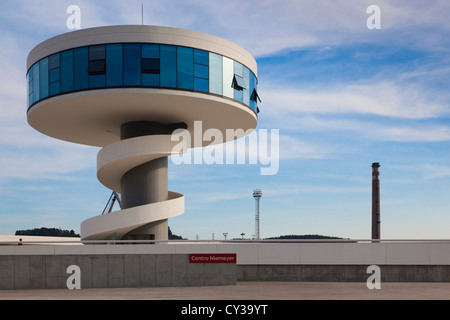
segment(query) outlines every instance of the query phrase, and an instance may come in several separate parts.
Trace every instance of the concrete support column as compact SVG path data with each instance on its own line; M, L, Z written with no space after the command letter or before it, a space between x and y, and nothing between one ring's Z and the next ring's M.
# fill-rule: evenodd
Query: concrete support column
M168 200L168 157L162 157L157 159L147 162L131 169L124 174L121 179L121 207L124 209ZM155 122L145 121L135 121L122 124L121 129L121 138L122 140L140 136L152 135L171 134L175 129L187 127L184 123L176 124L163 124ZM147 224L128 233L124 238L134 240L168 240L168 220L165 219Z

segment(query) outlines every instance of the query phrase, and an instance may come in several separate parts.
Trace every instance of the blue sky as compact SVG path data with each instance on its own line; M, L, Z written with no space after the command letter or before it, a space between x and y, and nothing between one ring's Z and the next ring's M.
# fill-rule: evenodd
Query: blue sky
M186 195L186 214L169 220L172 232L193 239L223 238L222 233L228 232L228 238L239 237L243 231L247 238L254 234L254 211L253 188L262 188L260 236L267 237L288 234L320 234L352 238L369 238L371 227L371 162L381 162L381 238L450 238L450 38L449 1L363 1L359 0L261 1L122 1L2 0L0 4L0 112L0 200L0 234L13 234L15 230L45 226L79 230L80 221L101 213L111 192L96 179L96 155L99 149L55 140L33 130L26 122L26 56L34 46L51 37L66 32L67 6L75 4L81 7L81 28L121 24L141 24L141 3L144 3L144 24L178 27L209 33L237 43L254 55L258 64L259 92L261 99L258 129L278 129L280 134L280 161L278 175L260 176L260 165L169 165L169 189ZM381 10L381 30L369 30L366 26L367 6L377 4Z

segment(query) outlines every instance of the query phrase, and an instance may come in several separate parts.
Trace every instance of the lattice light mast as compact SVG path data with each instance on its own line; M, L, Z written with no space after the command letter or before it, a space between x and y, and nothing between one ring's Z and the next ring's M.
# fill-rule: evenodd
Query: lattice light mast
M254 189L253 194L253 196L255 200L255 238L256 240L260 240L260 199L262 197L262 193L261 189Z

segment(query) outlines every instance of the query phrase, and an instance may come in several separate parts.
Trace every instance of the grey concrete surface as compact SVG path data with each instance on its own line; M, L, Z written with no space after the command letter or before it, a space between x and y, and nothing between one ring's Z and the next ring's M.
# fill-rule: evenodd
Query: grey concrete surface
M236 285L236 263L213 263L209 264L199 263L194 266L190 266L188 254L142 254L130 255L122 254L100 255L43 255L23 256L17 255L7 256L1 256L0 263L0 290L31 289L67 289L67 279L72 275L67 273L67 268L72 265L77 265L80 269L81 288L112 288L135 287L148 287L153 286L160 287L173 286L180 287L184 286L229 285Z
M381 282L381 289L368 289L365 283L345 282L237 282L237 285L225 286L173 287L134 288L116 288L100 289L96 288L75 290L61 289L31 290L0 290L0 300L109 300L221 300L360 300L450 300L450 283L422 283L418 282L412 283L399 283Z

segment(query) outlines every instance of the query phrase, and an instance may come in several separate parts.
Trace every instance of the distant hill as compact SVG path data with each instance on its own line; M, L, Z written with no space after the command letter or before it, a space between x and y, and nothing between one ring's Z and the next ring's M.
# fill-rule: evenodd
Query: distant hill
M271 240L274 239L284 240L299 239L343 239L345 238L341 238L332 236L327 236L315 234L313 235L309 234L307 235L282 235L282 236L266 238Z
M80 237L80 235L75 233L74 230L63 230L59 228L51 228L41 227L43 228L38 228L23 230L17 230L14 235L25 235L32 236L63 237Z

